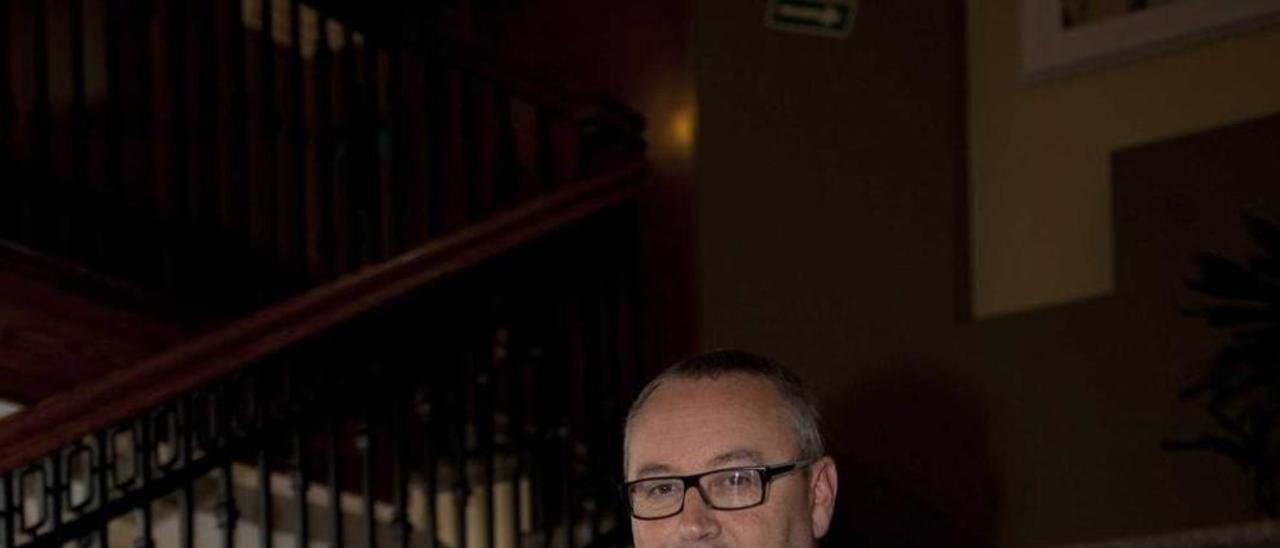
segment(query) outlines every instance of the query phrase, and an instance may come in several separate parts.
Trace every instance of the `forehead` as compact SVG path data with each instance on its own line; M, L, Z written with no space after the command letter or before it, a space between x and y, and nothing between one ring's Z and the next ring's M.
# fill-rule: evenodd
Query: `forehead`
M794 457L796 444L785 403L771 382L758 377L734 374L711 379L674 379L663 382L643 404L630 425L626 442L628 478L639 469L656 465L668 468L670 472L683 474L703 471L719 457L731 453L754 453L771 462Z

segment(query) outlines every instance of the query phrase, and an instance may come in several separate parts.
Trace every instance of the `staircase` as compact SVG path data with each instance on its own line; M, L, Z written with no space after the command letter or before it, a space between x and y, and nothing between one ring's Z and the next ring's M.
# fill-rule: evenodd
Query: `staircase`
M78 544L89 546L623 546L629 539L614 485L620 465L618 426L643 373L646 318L639 292L634 197L646 175L641 117L608 99L548 82L446 27L451 10L286 0L13 0L0 4L0 348L0 397L27 407L0 422L0 548Z

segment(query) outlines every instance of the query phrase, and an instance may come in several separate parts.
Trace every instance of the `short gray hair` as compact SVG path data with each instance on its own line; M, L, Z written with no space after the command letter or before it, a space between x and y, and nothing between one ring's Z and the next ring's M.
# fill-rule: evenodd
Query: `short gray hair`
M819 413L807 389L799 377L778 363L766 357L740 350L717 350L693 356L670 366L644 387L631 405L626 418L624 440L628 436L632 422L644 404L660 385L669 380L682 379L692 380L715 379L723 375L740 374L756 377L770 382L789 410L791 425L799 450L798 460L815 459L825 454L824 443L819 424Z

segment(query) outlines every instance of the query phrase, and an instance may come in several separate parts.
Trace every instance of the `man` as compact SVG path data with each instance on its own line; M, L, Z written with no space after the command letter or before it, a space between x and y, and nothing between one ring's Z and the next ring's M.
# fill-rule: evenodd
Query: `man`
M797 378L779 365L763 357L740 351L718 351L699 355L670 367L643 389L628 413L624 441L625 495L631 511L635 547L681 547L810 548L828 531L837 491L837 472L833 460L825 455L815 409Z

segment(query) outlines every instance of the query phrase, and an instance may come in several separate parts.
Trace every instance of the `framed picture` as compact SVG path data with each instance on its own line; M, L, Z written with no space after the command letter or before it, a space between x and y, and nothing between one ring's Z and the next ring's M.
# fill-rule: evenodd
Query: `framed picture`
M1029 79L1042 79L1071 73L1097 66L1121 62L1145 55L1280 21L1280 0L1021 0L1022 16L1022 75Z

